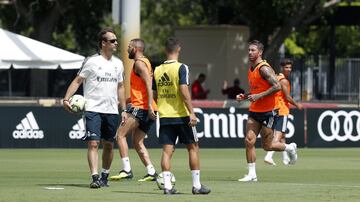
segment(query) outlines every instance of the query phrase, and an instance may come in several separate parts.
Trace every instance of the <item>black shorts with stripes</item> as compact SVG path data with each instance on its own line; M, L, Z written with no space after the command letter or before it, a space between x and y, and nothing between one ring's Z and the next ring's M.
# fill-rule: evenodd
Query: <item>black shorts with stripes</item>
M127 113L128 113L134 116L137 120L139 124L139 129L141 129L144 133L148 133L149 130L152 125L153 123L154 125L154 120L150 119L148 115L148 110L142 109L137 107L133 107L130 105L128 105L127 108Z
M287 130L288 116L286 115L284 116L278 116L276 119L274 129L277 131L279 131L285 133L287 132Z
M277 118L278 114L278 109L266 112L253 112L249 111L249 118L251 118L265 126L265 127L274 129L275 125L275 122Z

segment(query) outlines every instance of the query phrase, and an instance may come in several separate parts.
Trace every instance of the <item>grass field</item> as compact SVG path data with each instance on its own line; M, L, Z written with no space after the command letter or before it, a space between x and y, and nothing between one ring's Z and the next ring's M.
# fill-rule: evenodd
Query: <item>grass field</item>
M131 150L130 157L135 178L129 181L111 182L111 187L94 190L88 188L90 180L86 158L86 149L0 149L0 201L133 201L232 201L330 201L360 201L360 148L353 148L349 149L299 149L299 160L295 166L283 166L280 161L280 154L275 155L276 166L265 165L262 160L265 153L262 149L257 150L258 157L257 172L259 182L253 183L245 183L237 182L237 179L247 173L244 149L201 149L201 164L202 168L201 175L202 183L213 189L211 195L195 196L191 194L191 175L188 169L187 152L183 149L177 149L173 158L173 172L176 177L176 188L183 194L170 196L164 196L153 182L137 182L137 180L145 174L145 169L141 164L135 152ZM151 149L150 153L154 164L158 170L161 149ZM111 173L114 174L120 169L120 160L116 151ZM45 187L51 187L64 188L59 190L50 190Z

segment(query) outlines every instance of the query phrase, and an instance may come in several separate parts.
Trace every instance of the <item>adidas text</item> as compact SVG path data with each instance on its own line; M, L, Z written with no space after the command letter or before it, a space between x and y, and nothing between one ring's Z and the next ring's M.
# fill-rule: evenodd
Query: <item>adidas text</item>
M159 87L164 86L171 86L174 84L170 81L160 81L159 83L158 81L158 86L161 86Z
M44 134L43 131L39 130L35 131L37 130L30 130L26 131L22 130L24 131L15 130L14 132L13 130L13 135L14 139L42 139L44 138Z

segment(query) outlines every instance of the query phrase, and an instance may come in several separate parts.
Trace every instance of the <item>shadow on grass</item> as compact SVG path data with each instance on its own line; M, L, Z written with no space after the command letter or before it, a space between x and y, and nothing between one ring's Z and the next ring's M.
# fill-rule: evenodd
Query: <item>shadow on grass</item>
M38 184L38 186L53 187L58 187L63 186L72 187L87 188L87 189L89 188L89 184Z
M159 195L164 195L163 192L164 191L150 192L145 192L129 191L112 191L116 193L120 193L135 194L144 194ZM180 193L174 195L188 195L185 193L183 193L180 192Z

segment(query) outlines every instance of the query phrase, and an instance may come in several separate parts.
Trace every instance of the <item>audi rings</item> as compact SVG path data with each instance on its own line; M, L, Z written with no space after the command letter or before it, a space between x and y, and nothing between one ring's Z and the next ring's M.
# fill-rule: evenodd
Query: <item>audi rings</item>
M320 137L324 140L328 142L335 140L342 142L349 140L355 142L360 140L360 112L355 110L348 112L342 110L335 112L328 110L322 113L319 118L317 123L317 127ZM331 116L330 126L330 130L331 134L325 134L322 127L324 118L329 116L330 118ZM344 121L342 125L343 130L345 134L340 134L341 125L340 124L340 117L344 117ZM357 117L356 122L356 126L354 127L354 123L352 117ZM357 132L353 133L355 127L356 127L356 131Z

